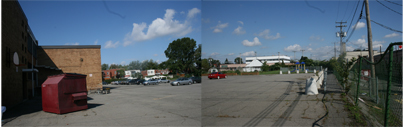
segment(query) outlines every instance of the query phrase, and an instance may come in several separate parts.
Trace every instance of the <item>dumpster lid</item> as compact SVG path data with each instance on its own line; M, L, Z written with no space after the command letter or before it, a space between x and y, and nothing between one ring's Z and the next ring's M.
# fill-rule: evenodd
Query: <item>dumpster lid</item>
M48 78L51 77L66 76L73 76L71 75L80 76L87 76L87 75L75 73L62 73L60 74L52 75L48 76Z

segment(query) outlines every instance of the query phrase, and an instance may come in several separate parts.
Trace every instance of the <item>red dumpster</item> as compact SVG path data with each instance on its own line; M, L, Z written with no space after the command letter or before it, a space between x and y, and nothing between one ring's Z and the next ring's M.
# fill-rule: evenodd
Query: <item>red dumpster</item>
M81 110L88 108L87 101L86 75L71 73L65 73L57 75L48 76L47 80L42 84L42 103L43 111L61 114Z

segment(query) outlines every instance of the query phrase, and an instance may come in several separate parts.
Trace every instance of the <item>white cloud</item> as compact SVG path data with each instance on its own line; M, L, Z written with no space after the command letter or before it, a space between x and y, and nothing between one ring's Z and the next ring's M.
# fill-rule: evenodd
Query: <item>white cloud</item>
M243 25L245 24L241 21L237 21L241 24Z
M228 23L221 23L221 21L219 21L217 26L211 28L214 29L213 32L214 33L222 32L222 29L228 27Z
M158 56L158 54L154 54L154 56Z
M121 65L126 65L126 63L127 62L123 61L122 60Z
M271 30L267 29L258 34L256 34L254 35L262 37L268 40L275 40L281 38L280 33L278 33L274 36L270 35L270 31Z
M185 12L183 11L181 11L180 14L185 14Z
M284 47L284 51L290 52L295 51L300 51L302 49L300 45L296 44L292 45L291 45L285 48Z
M213 52L213 54L212 52L210 56L216 56L220 54L221 53Z
M189 11L187 17L190 18L192 18L197 14L201 12L199 9L195 8L194 8L190 10Z
M65 43L65 45L79 45L79 43L77 42L73 43Z
M156 60L156 61L159 65L161 62L160 60Z
M200 19L205 23L210 23L210 19L202 19L204 18Z
M105 44L105 48L115 48L119 45L119 41L118 41L114 43L111 41L107 41Z
M351 41L351 44L355 45L355 47L362 49L363 48L367 48L368 46L368 45L365 39L364 38L360 38L362 39L359 39L355 41Z
M311 35L309 39L313 41L324 41L323 37L322 39L318 34L318 36L312 35L312 37Z
M98 41L97 39L94 43L94 45L97 45Z
M356 25L356 28L355 29L357 30L366 26L367 25L363 22L358 22ZM351 27L353 28L353 30L355 25Z
M255 56L255 51L250 51L248 52L242 53L241 56Z
M261 45L261 43L257 37L255 37L253 41L254 42L251 42L247 40L242 41L242 44L245 46L254 46Z
M234 53L229 53L228 56L230 56L234 55Z
M240 34L244 34L247 32L241 28L243 27L238 26L238 28L236 28L233 32L233 34L242 35Z
M384 38L389 38L396 37L400 36L400 35L396 33L392 33L392 34L385 35Z
M189 22L186 20L182 23L181 23L177 20L173 19L176 12L172 9L167 9L165 14L163 18L158 18L153 21L152 22L148 27L146 23L140 23L142 24L133 23L133 29L131 33L126 34L123 45L126 46L131 44L135 41L143 41L153 39L158 37L170 35L175 36L183 36L193 31L192 27L191 27ZM145 28L148 28L146 34L144 31ZM194 13L192 14L198 14L196 13L192 12Z

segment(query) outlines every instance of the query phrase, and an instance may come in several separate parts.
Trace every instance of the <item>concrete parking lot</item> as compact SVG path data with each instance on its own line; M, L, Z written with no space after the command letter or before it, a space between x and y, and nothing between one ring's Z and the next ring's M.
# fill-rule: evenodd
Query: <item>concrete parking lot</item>
M306 79L314 74L309 74L260 75L240 76L229 76L228 79L214 79L210 80L206 77L203 77L202 98L202 125L205 126L312 126L318 120L326 114L326 109L321 101L324 94L312 96L304 95L305 91ZM340 97L333 94L329 94L325 96L329 99L326 103L329 109L329 115L316 124L324 126L341 126L348 125L349 120L345 111Z
M172 86L167 83L161 83L158 85L152 85L148 86L138 85L107 85L103 86L111 88L111 94L88 94L88 101L89 109L59 115L42 111L41 102L40 98L33 99L28 101L23 104L7 110L3 115L3 126L96 126L179 126L201 126L201 83L196 84L179 86Z

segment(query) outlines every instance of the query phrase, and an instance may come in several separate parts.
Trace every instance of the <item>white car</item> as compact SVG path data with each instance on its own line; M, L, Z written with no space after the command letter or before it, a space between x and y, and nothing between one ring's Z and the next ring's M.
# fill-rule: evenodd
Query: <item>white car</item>
M158 83L162 83L160 82L165 83L170 83L170 81L166 79L158 79Z
M118 85L120 83L117 81L113 81L112 80L111 85Z
M175 86L183 85L187 85L185 84L191 85L193 81L191 79L187 78L179 78L176 80L171 82L172 87L173 86L177 85Z

